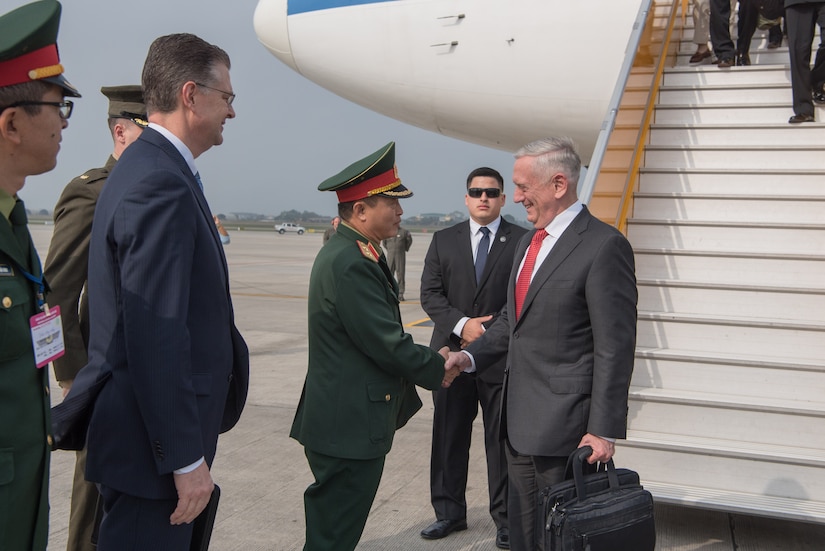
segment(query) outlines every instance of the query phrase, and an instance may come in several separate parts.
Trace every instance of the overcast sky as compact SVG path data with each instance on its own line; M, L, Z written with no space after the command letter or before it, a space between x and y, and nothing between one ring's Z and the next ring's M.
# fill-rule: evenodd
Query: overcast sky
M82 92L64 136L56 170L29 179L20 194L30 210L52 209L67 181L89 169L103 165L113 147L106 123L107 99L99 92L102 85L140 84L140 74L149 44L160 35L188 31L226 50L232 60L231 78L237 97L235 101L236 117L225 124L223 145L209 150L196 160L212 210L216 213L245 212L276 214L288 209L307 210L332 215L336 210L335 194L316 191L318 183L390 141L397 141L396 161L402 182L414 191L414 197L402 201L405 217L426 212L464 210L464 182L469 171L479 166L490 166L503 173L508 204L503 212L524 219L523 208L512 203L512 154L467 143L413 127L362 108L315 85L280 62L259 43L253 29L253 13L258 0L64 0L58 44L67 79ZM3 13L28 2L23 0L3 1Z

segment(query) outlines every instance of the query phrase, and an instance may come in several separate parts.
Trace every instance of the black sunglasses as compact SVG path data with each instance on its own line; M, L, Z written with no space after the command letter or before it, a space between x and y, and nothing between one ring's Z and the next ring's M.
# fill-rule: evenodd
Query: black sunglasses
M486 194L489 199L493 199L498 198L501 194L501 189L497 188L469 188L466 193L472 198L481 198L482 194Z

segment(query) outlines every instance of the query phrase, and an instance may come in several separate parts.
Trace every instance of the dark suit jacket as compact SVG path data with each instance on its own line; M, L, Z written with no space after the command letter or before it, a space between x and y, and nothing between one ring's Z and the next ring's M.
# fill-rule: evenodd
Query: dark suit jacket
M624 438L626 434L628 391L635 350L637 293L633 252L626 238L614 228L598 220L585 208L559 238L549 255L538 269L526 296L520 320L514 322L514 288L519 266L534 232L529 232L519 243L509 283L507 307L495 324L478 340L468 347L481 372L503 351L509 350L505 386L503 428L512 447L522 454L544 456L567 456L575 449L584 434L591 433L603 437Z
M421 306L435 324L430 345L435 351L446 345L453 351L460 350L460 339L451 331L462 317L476 317L493 314L495 318L484 325L490 327L507 302L507 287L517 243L526 232L524 228L511 224L502 218L496 236L491 236L492 244L481 281L476 284L469 220L435 233L425 258L421 281ZM502 383L506 361L503 356L494 362L479 376L486 381Z
M184 159L169 141L150 127L128 148L115 167L99 199L92 229L88 282L91 328L88 364L74 381L84 386L108 372L112 375L98 395L88 432L87 478L124 493L149 499L176 498L172 472L204 457L211 466L219 432L236 422L245 399L248 380L248 351L235 326L224 253L209 207Z

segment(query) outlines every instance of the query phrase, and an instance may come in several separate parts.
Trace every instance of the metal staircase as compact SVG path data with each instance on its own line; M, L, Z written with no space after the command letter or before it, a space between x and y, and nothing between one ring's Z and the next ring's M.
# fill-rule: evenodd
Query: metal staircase
M752 66L721 70L711 64L690 68L686 62L693 50L689 15L676 56L676 65L664 71L638 173L625 230L636 254L639 301L637 353L630 395L628 440L618 444L617 463L634 467L659 501L816 522L825 522L825 107L817 107L815 124L791 125L786 122L792 114L787 46L770 51L758 30L751 47ZM615 201L618 195L609 155L630 155L621 146L606 155L593 201ZM618 118L614 134L620 136L634 120Z

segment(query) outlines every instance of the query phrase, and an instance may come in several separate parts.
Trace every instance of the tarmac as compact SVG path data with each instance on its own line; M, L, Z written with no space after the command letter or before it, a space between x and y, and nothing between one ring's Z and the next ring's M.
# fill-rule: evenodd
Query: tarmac
M309 275L313 259L322 245L321 233L279 235L274 232L235 231L228 225L232 240L225 249L230 271L231 287L237 323L251 350L251 383L248 402L241 420L233 430L221 436L211 474L223 491L210 548L214 551L301 550L304 538L303 491L313 480L300 444L287 437L305 377L307 361L306 300ZM433 407L429 391L419 389L424 407L395 437L393 449L388 455L384 475L358 550L459 551L495 550L495 526L489 517L481 420L479 415L474 428L467 495L469 528L438 541L423 540L418 533L435 519L429 500L429 464ZM825 547L825 526L656 503L657 550L692 551L822 551ZM50 499L51 507L49 550L63 550L66 544L74 453L59 450L52 455ZM401 309L403 321L417 343L428 345L431 331L418 299L421 270L431 234L413 233L413 246L407 257L407 287ZM47 225L29 226L41 258L45 259L53 226ZM61 400L61 391L53 381L52 394L54 404ZM621 462L621 444L617 444L616 466L634 468Z

